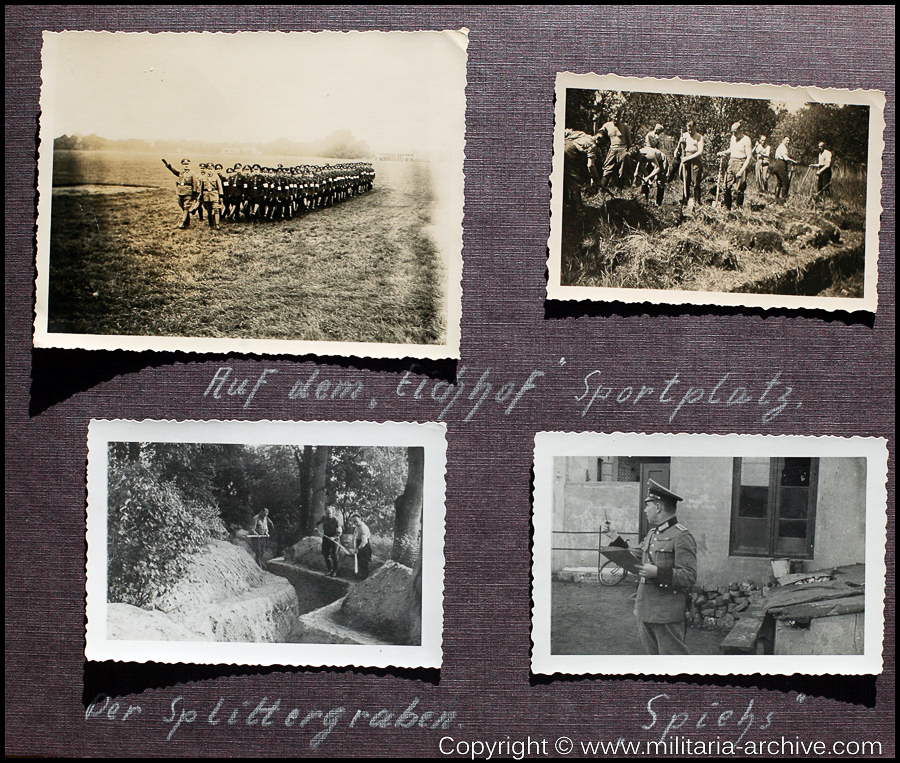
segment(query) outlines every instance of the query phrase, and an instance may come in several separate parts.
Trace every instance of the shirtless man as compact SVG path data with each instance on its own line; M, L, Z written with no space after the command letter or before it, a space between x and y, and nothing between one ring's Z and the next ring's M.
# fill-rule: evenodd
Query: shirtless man
M620 106L615 112L612 119L603 125L601 129L606 133L610 143L603 165L603 173L601 181L601 188L605 190L609 187L610 179L614 177L616 185L621 185L628 148L631 142L631 135L629 127L622 120L623 110Z
M656 148L646 146L639 151L643 160L640 164L642 193L649 199L650 187L656 186L656 202L658 206L662 206L666 182L669 172L669 160L667 155L662 151ZM644 176L642 171L646 171L649 168L649 173Z
M704 139L703 134L697 131L694 120L690 120L685 124L685 129L680 138L676 153L681 159L680 172L683 184L682 205L701 204L701 181L703 172L702 157L704 150Z
M664 128L662 124L657 123L653 129L646 134L645 138L644 147L647 147L655 149L660 149L660 138L663 132Z
M730 156L725 176L724 189L724 205L727 209L731 209L733 200L738 207L742 207L744 199L744 192L747 186L747 173L751 160L753 151L750 137L743 132L742 125L739 121L731 125L731 136L729 148L718 152L717 156Z

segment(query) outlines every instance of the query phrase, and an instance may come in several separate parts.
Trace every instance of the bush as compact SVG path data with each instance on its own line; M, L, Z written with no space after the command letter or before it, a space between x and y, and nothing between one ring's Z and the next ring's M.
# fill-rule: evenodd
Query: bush
M111 461L108 496L108 601L147 607L182 575L191 556L211 539L227 535L216 507L210 503L185 497L173 482L162 482L140 463Z

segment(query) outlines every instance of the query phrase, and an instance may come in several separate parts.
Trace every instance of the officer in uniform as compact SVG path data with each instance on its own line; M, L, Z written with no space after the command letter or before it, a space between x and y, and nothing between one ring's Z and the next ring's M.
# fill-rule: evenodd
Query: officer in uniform
M635 607L640 639L649 654L689 654L685 641L687 597L697 577L696 543L689 530L678 522L676 515L676 504L683 499L653 480L649 480L647 497L644 504L644 511L652 528L644 539L639 550L632 551L642 561L639 566L640 580ZM627 548L628 542L618 534L607 520L603 531L615 539L609 545Z
M163 157L162 162L177 178L176 185L176 190L179 206L182 211L182 219L179 228L184 230L190 226L190 213L196 210L200 192L200 179L191 166L191 160L187 158L182 158L180 171L174 167Z
M220 230L221 199L223 192L223 186L219 175L212 165L207 164L200 177L201 182L202 204L206 211L209 227Z

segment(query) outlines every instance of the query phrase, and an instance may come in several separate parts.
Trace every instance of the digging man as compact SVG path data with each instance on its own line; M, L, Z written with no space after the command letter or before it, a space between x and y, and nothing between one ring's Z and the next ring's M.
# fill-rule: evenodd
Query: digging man
M820 141L818 144L818 151L819 151L817 163L809 166L816 169L816 189L815 196L817 200L821 200L826 195L830 195L831 191L832 173L833 155L831 151L827 149L826 144Z
M612 177L615 185L621 187L625 165L631 140L630 128L622 121L623 108L619 107L614 113L613 118L602 126L601 132L605 131L610 143L603 165L603 173L600 185L603 190L608 189Z
M743 132L742 125L740 121L731 125L731 135L729 148L718 153L717 156L730 156L724 180L724 206L731 210L733 201L739 208L743 206L745 192L747 185L747 173L751 160L753 152L752 142L749 136Z
M328 506L326 510L326 514L319 518L315 525L322 525L322 546L321 551L326 563L328 577L338 577L338 547L343 528L341 519L335 515L334 507Z
M274 525L268 515L268 509L263 507L262 511L255 515L251 521L252 538L256 561L261 568L265 569L265 557L267 550L267 543Z
M683 499L653 480L648 480L648 496L644 503L644 512L652 528L645 537L640 548L631 550L642 562L639 567L640 580L635 607L639 636L648 654L683 655L690 654L685 642L687 597L697 578L696 542L688 529L677 522L676 504ZM602 531L613 538L610 545L628 548L628 544L607 520Z

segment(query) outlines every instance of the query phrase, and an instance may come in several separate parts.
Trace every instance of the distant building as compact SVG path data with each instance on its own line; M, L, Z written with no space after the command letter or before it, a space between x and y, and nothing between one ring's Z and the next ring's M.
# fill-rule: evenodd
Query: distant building
M410 162L417 160L415 154L410 152L411 153L382 153L374 155L377 161L387 161Z

